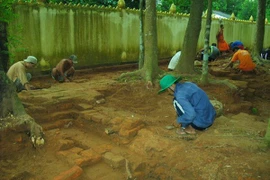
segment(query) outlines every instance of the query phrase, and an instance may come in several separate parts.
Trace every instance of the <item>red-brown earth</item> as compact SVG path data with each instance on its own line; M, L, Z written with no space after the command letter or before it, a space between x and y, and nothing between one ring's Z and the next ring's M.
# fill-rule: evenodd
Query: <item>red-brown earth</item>
M154 180L161 179L200 179L204 180L229 179L245 180L258 179L268 180L270 176L270 154L265 145L264 137L269 117L270 99L270 66L268 65L258 67L257 74L249 74L233 73L222 69L229 59L221 59L210 64L210 79L220 80L227 79L238 87L236 91L223 84L210 84L206 86L200 85L198 76L184 78L184 81L193 81L206 91L210 99L215 99L223 103L224 109L223 114L215 120L214 125L204 132L199 132L195 135L177 135L175 132L177 128L175 111L172 105L172 97L167 93L157 94L159 86L156 81L153 88L147 89L145 83L138 80L118 81L117 78L123 73L130 72L136 70L136 65L130 65L90 69L77 71L74 81L67 83L57 83L48 76L34 77L32 84L42 89L19 93L20 98L29 114L43 127L45 134L45 143L43 147L33 148L30 140L25 132L15 132L11 130L2 131L0 138L1 155L0 166L1 179L26 180L74 179L89 180L103 180L144 179ZM166 129L170 125L175 125L174 129ZM166 64L159 66L166 71Z

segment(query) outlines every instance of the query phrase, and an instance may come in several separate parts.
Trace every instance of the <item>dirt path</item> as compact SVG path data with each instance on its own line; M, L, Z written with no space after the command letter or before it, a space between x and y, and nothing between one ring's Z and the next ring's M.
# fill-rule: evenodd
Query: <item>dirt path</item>
M133 70L126 68L106 71L88 70L78 74L73 82L60 84L47 77L34 79L33 83L42 89L29 92L23 92L19 95L28 112L44 128L46 145L41 148L33 149L25 132L20 133L11 131L1 132L0 141L1 150L0 173L4 179L67 179L66 176L83 180L140 179L248 179L269 179L270 173L270 157L269 150L265 149L263 138L266 128L270 105L269 101L270 97L267 93L270 87L268 81L269 75L264 74L255 76L241 75L235 80L237 76L215 77L220 79L229 78L239 87L239 91L233 92L227 87L223 85L211 85L203 87L211 99L216 99L224 104L224 114L215 120L214 125L206 131L193 136L189 135L180 136L175 133L176 128L168 130L166 126L175 124L175 112L171 103L172 97L166 93L158 95L158 84L152 89L146 89L144 83L138 81L120 82L115 80L121 73ZM257 114L252 113L251 108L259 109Z

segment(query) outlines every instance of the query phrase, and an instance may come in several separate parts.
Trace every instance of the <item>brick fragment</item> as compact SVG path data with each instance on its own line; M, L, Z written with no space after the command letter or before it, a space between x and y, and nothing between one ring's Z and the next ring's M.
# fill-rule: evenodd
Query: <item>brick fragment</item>
M122 156L114 154L112 152L109 152L105 153L103 157L105 162L109 165L114 168L124 167L125 163L125 159Z
M52 179L55 180L75 180L80 177L83 172L83 169L80 167L76 165L74 166L70 169L61 173Z
M101 161L101 155L97 153L93 150L91 149L87 149L89 150L85 150L81 152L80 151L80 155L81 157L76 159L75 162L75 163L81 167L88 166L95 164Z

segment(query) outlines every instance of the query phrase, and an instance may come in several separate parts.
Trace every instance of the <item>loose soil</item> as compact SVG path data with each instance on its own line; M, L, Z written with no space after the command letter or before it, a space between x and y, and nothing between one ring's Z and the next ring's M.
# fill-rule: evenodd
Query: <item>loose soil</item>
M43 128L45 133L45 146L34 148L26 132L16 132L12 130L2 131L0 137L1 156L0 163L1 179L26 180L72 179L95 180L147 179L151 180L164 179L200 179L204 180L229 179L245 180L258 179L268 180L270 176L270 153L265 144L264 138L269 117L270 97L269 66L258 67L257 74L247 74L230 72L220 69L230 61L226 57L210 64L211 79L220 80L227 79L238 87L236 91L223 84L210 84L203 87L199 82L199 76L185 77L183 81L191 81L196 83L207 92L209 98L223 102L223 114L216 119L212 127L195 135L179 135L175 133L177 128L175 111L172 105L172 96L167 93L157 94L159 86L156 81L153 88L148 88L144 82L137 80L130 80L118 81L117 78L123 73L130 72L136 70L136 65L117 66L104 68L87 69L78 71L73 82L63 83L56 83L50 76L34 77L32 84L41 89L19 93L19 97L23 103L28 114L32 116ZM168 60L159 66L165 70Z

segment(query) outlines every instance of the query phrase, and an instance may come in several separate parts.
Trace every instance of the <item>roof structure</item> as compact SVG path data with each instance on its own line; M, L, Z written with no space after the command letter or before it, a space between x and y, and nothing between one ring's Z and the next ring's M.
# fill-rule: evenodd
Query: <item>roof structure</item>
M232 16L229 14L227 14L220 11L213 10L212 13L212 15L216 18L228 19Z

